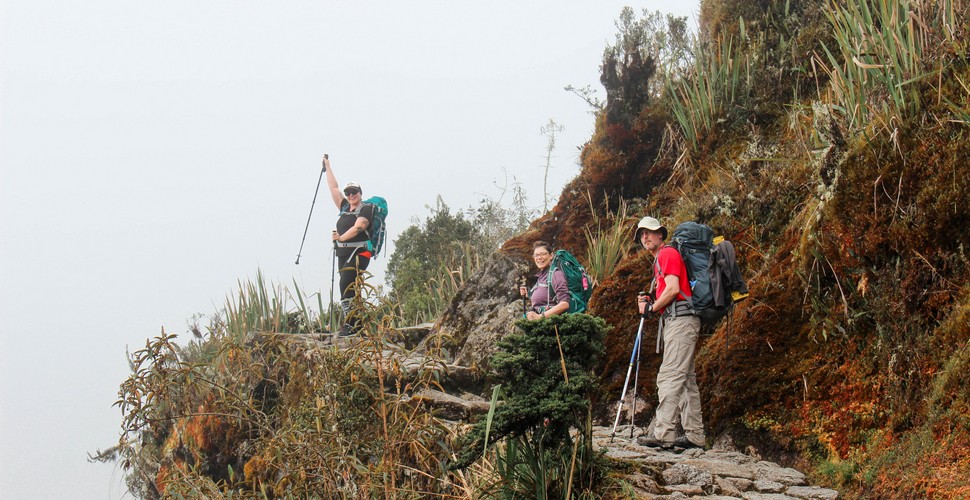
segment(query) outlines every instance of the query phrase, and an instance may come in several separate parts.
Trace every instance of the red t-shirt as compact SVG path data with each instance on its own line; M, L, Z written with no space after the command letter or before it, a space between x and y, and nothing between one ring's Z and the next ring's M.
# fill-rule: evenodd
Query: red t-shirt
M686 267L679 253L675 248L665 245L658 253L654 268L657 285L656 297L660 298L666 286L663 276L670 275L678 276L680 289L677 300L683 300L691 296L691 292Z

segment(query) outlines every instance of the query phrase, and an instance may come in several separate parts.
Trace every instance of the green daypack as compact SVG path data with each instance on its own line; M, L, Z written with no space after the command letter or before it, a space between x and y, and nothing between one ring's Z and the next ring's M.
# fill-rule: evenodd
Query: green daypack
M585 269L574 256L566 250L561 249L555 252L551 261L547 279L549 288L549 293L552 294L552 280L553 272L557 269L561 269L566 279L570 296L568 313L581 313L586 311L588 302L592 293L592 281Z
M378 196L373 196L362 202L362 203L374 205L373 217L366 231L369 238L368 244L368 248L372 253L375 258L381 251L386 238L386 226L385 222L388 214L388 208L386 200L382 197Z

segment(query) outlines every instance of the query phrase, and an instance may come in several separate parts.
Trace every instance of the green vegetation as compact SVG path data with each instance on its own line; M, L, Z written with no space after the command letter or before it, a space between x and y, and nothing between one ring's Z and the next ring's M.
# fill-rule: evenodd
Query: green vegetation
M650 213L671 227L688 219L704 222L734 241L752 296L737 307L728 339L725 325L703 340L696 361L709 435L731 434L740 448L753 447L770 460L776 452L810 464L816 481L838 487L843 497L962 498L970 494L970 390L965 376L970 366L970 208L966 193L970 192L970 66L967 62L969 7L955 1L857 0L834 2L732 0L703 2L701 32L690 38L678 19L623 10L616 42L605 50L602 71L605 106L586 90L576 91L594 107L597 128L582 152L582 173L564 189L557 204L533 223L520 188L512 188L512 210L488 199L475 209L453 212L440 200L427 219L403 232L388 268L393 302L361 282L366 336L347 351L319 347L305 338L324 328L321 317L307 311L305 294L246 282L198 340L180 348L164 333L132 355L132 375L121 388L124 434L117 450L136 495L278 498L327 497L476 498L617 496L588 438L594 417L603 410L594 394L617 393L636 324L629 300L649 282L650 260L641 254L627 255L633 220ZM498 249L525 264L537 238L576 252L599 283L590 302L592 316L574 315L518 324L491 363L501 381L504 400L455 447L453 429L407 401L408 393L438 383L432 368L405 377L383 354L398 325L436 319L462 285ZM510 293L504 284L475 291L491 298ZM658 368L652 356L641 367L645 381ZM648 409L652 388L644 383Z
M698 150L701 140L713 132L717 124L724 121L724 116L729 107L741 100L742 94L746 97L752 86L752 75L750 59L743 48L749 41L744 38L736 40L729 37L701 45L694 60L693 70L682 77L671 75L666 81L670 109L678 124L681 133L693 150Z
M279 287L274 295L260 277L255 283L243 283L237 300L228 301L225 313L214 318L203 338L181 347L174 343L174 335L162 334L131 355L132 375L122 385L118 404L123 414L123 435L114 453L129 472L128 481L131 491L140 498L248 498L369 497L421 498L449 489L452 479L442 465L449 453L450 431L444 424L408 401L412 392L431 386L435 377L431 367L407 374L385 357L384 344L395 337L390 305L364 284L358 305L366 326L362 340L344 351L312 343L312 337L294 336L305 329L307 313ZM398 385L385 385L388 380L399 380ZM289 323L280 318L296 318Z
M598 218L596 229L587 227L585 231L587 246L587 263L586 268L595 285L613 273L618 263L627 257L632 246L632 240L629 230L629 222L626 202L621 200L618 210L614 213L607 208L607 216L603 218ZM590 209L595 210L591 205Z
M440 197L428 217L420 224L411 224L395 241L395 250L388 263L387 280L399 305L403 321L412 324L435 320L447 306L458 289L480 266L482 259L486 258L511 236L525 230L536 212L526 206L526 194L523 187L516 183L511 188L511 206L507 208L502 205L502 196L497 200L484 198L477 207L453 213Z
M450 296L447 291L461 285L463 277L461 273L451 273L460 264L479 261L477 251L460 243L472 241L477 234L476 226L460 212L452 213L448 206L439 198L437 205L421 226L411 224L395 241L395 249L387 265L387 280L401 304L402 317L417 323L435 317L446 304Z
M587 486L604 473L592 447L592 430L590 396L596 385L592 371L603 351L602 341L608 328L602 319L583 314L567 314L537 321L520 320L516 324L516 330L498 342L499 350L490 361L505 396L485 420L480 421L462 441L463 452L454 467L466 468L484 455L492 444L505 440L504 446L497 450L497 468L502 479L498 487L502 498L567 498L570 494L581 495L595 493ZM575 435L570 435L571 428L576 430Z
M690 219L705 222L734 240L755 298L739 308L729 343L720 331L703 346L697 360L709 429L749 437L752 445L795 452L816 464L819 479L838 486L845 496L961 498L969 491L965 479L970 471L970 431L966 391L952 382L958 367L966 367L963 348L970 339L970 324L966 320L970 248L967 155L968 80L967 39L959 36L969 19L967 6L952 1L858 0L818 4L793 0L769 5L745 0L704 3L701 31L686 60L687 71L666 75L666 94L638 108L605 115L584 154L584 168L608 197L646 199L643 211L673 224ZM622 308L613 305L634 294L636 285L616 277L647 275L645 261L622 261L593 298L594 311L619 329L627 328ZM611 366L620 366L623 354L617 349L606 354ZM616 176L631 180L623 186L609 183ZM604 75L616 58L604 57ZM649 87L642 81L616 89ZM657 130L667 131L659 142Z
M361 314L365 327L360 341L340 349L314 342L315 334L305 327L319 322L283 287L268 286L259 274L256 282L242 282L238 295L228 301L224 312L212 318L205 334L181 348L173 335L162 334L131 355L132 375L122 384L117 404L123 413L123 434L117 447L99 458L119 459L128 473L128 487L139 498L505 498L523 494L540 498L596 498L606 464L592 448L589 394L596 384L592 372L606 328L603 320L584 315L566 315L538 322L520 322L520 330L503 341L494 362L508 395L494 414L490 444L509 436L499 447L490 447L486 458L466 471L448 471L449 458L465 449L470 462L482 457L483 447L452 446L455 429L412 402L410 395L437 385L436 364L406 373L400 364L387 356L386 345L397 337L393 307L362 280L356 314Z
M853 0L837 4L829 0L825 12L835 37L835 48L824 47L824 56L817 59L829 76L833 102L844 116L851 130L870 128L877 132L883 130L891 133L905 123L920 118L919 112L925 107L920 82L938 78L948 66L948 59L960 54L947 54L947 48L954 48L954 38L960 27L956 22L955 0L916 2L908 0Z

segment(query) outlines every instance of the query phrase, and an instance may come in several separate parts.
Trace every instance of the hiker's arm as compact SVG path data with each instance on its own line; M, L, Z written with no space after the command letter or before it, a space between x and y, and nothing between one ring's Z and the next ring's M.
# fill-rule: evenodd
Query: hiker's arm
M369 224L367 217L358 217L356 220L354 225L342 234L338 235L334 231L334 240L341 242L351 241L356 236L365 232Z
M535 320L552 317L567 312L569 307L569 301L563 301L565 302L560 302L553 306L547 309L542 314L531 310L526 312L526 318L530 320Z
M553 316L568 312L570 303L570 295L567 278L560 268L553 272L553 286L555 293L555 297L558 303L546 310L546 316Z
M663 310L664 308L673 303L680 292L679 281L679 277L675 275L669 274L663 277L665 283L665 287L663 292L651 306L651 310L656 313Z
M570 295L566 278L562 271L557 269L553 272L552 279L552 286L548 292L554 294L555 298L558 302L545 310L543 314L537 314L533 317L526 316L530 319L540 319L544 317L550 317L568 312L570 303L569 302Z
M323 159L323 165L325 169L327 179L327 183L331 194L332 199L339 211L345 198L344 197L342 191L338 188L338 183L334 175L327 155L325 155Z
M545 311L545 317L549 317L557 315L562 314L568 311L569 307L569 301L561 301L554 306L550 308Z

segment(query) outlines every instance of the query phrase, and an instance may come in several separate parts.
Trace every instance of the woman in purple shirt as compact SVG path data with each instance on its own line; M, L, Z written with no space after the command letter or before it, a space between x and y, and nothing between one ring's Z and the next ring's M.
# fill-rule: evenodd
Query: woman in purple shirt
M533 259L539 271L536 275L536 284L529 294L531 300L532 310L526 312L526 319L535 320L553 316L567 312L569 308L569 292L566 278L561 269L556 269L552 274L552 280L549 279L549 269L553 256L553 249L549 244L543 241L538 241L533 244ZM520 293L524 298L527 293L526 286L520 286Z

